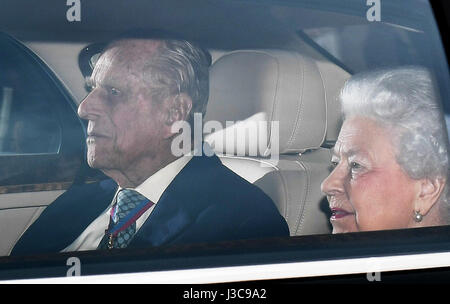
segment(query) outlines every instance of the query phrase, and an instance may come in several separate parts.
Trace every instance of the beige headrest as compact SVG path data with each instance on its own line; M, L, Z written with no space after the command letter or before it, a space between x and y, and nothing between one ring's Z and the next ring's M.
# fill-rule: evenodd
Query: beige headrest
M325 87L325 83L318 66L312 59L295 52L276 50L240 50L226 54L218 59L211 68L210 75L210 95L205 122L216 121L226 129L218 130L209 128L212 134L205 137L217 153L233 155L246 155L250 151L258 151L258 156L268 156L273 148L271 145L278 145L278 153L283 154L299 153L311 149L319 148L326 139L330 140L327 136L327 113L327 94L331 95ZM333 104L334 109L328 109L334 112L333 120L339 119L340 109L336 101L328 101ZM328 122L336 129L337 121ZM258 133L253 132L256 125ZM243 134L248 134L243 141ZM247 130L242 133L238 131ZM279 137L274 137L278 133Z

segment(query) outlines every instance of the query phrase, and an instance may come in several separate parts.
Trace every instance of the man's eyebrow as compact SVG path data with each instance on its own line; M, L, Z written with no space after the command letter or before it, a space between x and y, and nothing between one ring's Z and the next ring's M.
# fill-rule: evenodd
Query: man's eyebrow
M339 143L336 143L331 150L331 152L332 156L336 156L336 158L339 154L339 149L340 145L337 144Z
M333 156L337 156L338 153L337 152L334 146L331 150L332 157Z
M92 76L89 76L85 78L85 85L89 88L95 88L96 85L95 81Z
M362 149L351 149L349 150L344 152L344 153L346 156L347 157L351 157L357 155L359 155L363 157L367 157L368 155L366 151Z

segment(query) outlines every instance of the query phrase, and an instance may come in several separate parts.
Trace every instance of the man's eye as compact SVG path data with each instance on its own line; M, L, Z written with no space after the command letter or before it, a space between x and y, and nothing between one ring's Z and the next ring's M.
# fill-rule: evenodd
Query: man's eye
M95 85L88 83L87 84L86 82L85 87L88 92L92 92L95 88Z
M119 95L120 91L115 88L111 88L110 91L111 94L116 96Z
M89 93L90 92L91 92L96 88L96 84L93 78L91 77L86 77L85 80L85 87Z

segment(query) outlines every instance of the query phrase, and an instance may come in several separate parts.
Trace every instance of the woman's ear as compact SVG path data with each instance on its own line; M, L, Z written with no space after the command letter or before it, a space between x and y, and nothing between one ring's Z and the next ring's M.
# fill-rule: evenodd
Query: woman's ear
M180 93L169 98L169 100L166 100L168 103L166 119L165 123L167 128L166 137L167 139L173 136L172 128L173 124L179 121L186 121L192 108L192 99L188 95L184 93Z
M445 186L446 182L445 178L439 177L434 178L425 178L419 181L419 190L416 198L415 207L415 211L419 213L424 216L428 213L433 206L438 200Z

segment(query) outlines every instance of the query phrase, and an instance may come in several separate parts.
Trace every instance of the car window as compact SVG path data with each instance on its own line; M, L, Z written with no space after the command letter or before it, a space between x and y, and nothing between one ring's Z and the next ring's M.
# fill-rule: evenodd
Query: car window
M17 47L2 39L0 49L0 71L1 102L0 111L1 122L0 129L0 154L7 155L43 153L57 153L61 143L61 127L55 112L51 105L60 96L54 92L42 78L34 62L19 52Z
M68 188L75 181L79 171L83 169L83 127L74 110L75 106L69 94L49 69L38 57L22 44L10 36L2 33L0 37L0 168L0 230L6 232L0 245L0 255L7 255L23 232L40 214L43 210Z

